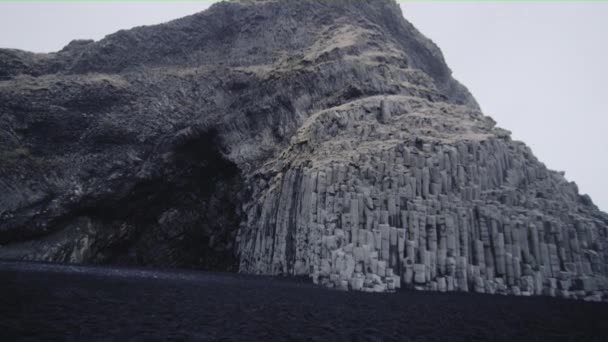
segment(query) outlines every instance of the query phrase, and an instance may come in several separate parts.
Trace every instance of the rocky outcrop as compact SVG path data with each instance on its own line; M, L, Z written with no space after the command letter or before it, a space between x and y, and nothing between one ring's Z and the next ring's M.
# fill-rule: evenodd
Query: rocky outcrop
M601 296L601 290L606 288L606 265L603 258L606 248L606 220L577 193L576 185L565 180L561 174L546 169L523 143L511 141L505 131L494 127L493 121L467 106L434 103L415 97L393 95L368 97L310 115L280 158L256 175L254 199L247 210L249 220L246 228L241 230L241 270L264 274L310 274L316 282L332 287L370 291L387 291L404 286L435 291L468 291L522 295L543 294L571 297Z
M442 291L469 291L523 295L544 294L600 300L607 289L608 217L561 174L547 169L523 143L510 140L510 132L496 127L492 119L483 115L468 91L453 78L438 48L402 18L398 5L391 0L331 1L240 1L218 3L206 11L165 24L118 32L98 42L76 41L57 53L43 55L11 50L0 51L0 258L86 263L117 263L188 267L280 275L303 275L329 287L370 291L390 291L402 287Z

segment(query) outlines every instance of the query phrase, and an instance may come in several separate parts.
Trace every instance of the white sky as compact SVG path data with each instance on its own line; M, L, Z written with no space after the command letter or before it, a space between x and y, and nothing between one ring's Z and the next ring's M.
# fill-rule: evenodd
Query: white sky
M577 183L582 193L588 193L601 209L608 211L608 158L604 158L608 141L608 3L550 3L409 2L401 4L404 14L420 31L439 45L456 77L472 92L486 114L493 117L500 126L513 132L513 137L526 142L540 160L550 168L566 172L566 178ZM208 7L210 2L109 2L70 2L38 3L0 2L0 46L39 52L57 51L74 38L97 40L110 33L135 26L155 24L197 12Z

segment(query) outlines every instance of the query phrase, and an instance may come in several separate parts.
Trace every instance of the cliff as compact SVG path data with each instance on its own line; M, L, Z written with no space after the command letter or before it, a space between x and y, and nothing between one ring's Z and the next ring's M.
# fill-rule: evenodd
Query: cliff
M80 263L109 263L185 267L279 275L304 275L329 287L370 291L390 291L400 287L445 291L554 295L599 300L608 288L608 218L559 173L547 169L523 143L514 140L490 118L483 115L467 89L453 79L439 49L403 18L396 2L388 0L242 1L216 3L209 10L164 24L117 32L99 41L74 41L57 53L39 54L3 49L0 56L0 258Z

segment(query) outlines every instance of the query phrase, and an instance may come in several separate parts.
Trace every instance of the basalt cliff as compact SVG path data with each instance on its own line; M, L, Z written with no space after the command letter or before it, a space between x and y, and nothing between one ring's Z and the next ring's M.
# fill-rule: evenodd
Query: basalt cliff
M489 117L483 115L469 91L453 79L438 47L403 18L397 2L389 0L244 0L219 3L200 13L164 24L120 31L99 41L74 41L57 53L39 54L0 48L0 258L75 263L107 263L199 268L258 274L308 276L316 283L335 288L382 292L403 288L529 295L550 295L601 300L608 288L608 217L560 173L547 169L522 142L515 141Z

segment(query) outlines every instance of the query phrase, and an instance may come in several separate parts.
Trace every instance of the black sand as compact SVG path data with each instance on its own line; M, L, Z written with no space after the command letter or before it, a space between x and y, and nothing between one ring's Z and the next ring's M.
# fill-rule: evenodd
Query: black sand
M462 294L447 294L404 291L396 294L374 294L332 291L294 280L212 273L149 271L130 269L87 268L33 264L0 263L0 341L27 340L171 340L277 341L449 341L554 341L558 340L581 341L608 341L608 304L548 298L531 298Z

